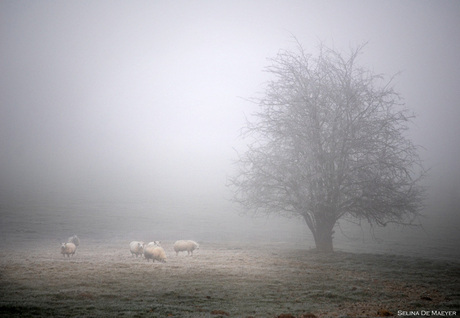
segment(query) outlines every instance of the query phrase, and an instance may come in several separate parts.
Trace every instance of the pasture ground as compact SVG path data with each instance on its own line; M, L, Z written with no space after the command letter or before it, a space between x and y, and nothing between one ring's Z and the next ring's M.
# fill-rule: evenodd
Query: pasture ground
M285 317L317 317L369 317L406 315L436 311L460 311L460 263L453 261L442 261L401 256L345 253L340 251L330 255L320 254L285 243L264 244L200 242L200 248L191 258L182 252L177 258L172 248L173 241L161 242L169 258L166 263L151 262L131 256L127 240L85 240L81 238L81 245L74 257L69 258L61 256L58 242L46 240L15 249L13 245L0 249L0 317L278 317L285 313Z

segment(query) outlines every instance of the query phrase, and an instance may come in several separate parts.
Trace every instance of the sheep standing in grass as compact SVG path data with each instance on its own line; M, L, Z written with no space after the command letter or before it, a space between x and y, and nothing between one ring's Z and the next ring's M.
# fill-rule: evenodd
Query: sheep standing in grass
M80 244L80 241L77 235L74 235L70 237L69 236L68 243L73 243L77 248Z
M158 246L146 246L144 250L144 256L149 262L149 259L152 259L152 262L155 262L155 260L165 263L166 261L166 254L163 248Z
M195 249L199 249L199 244L191 240L178 240L180 241L176 241L173 246L175 253L176 251L176 257L180 251L187 251L188 255L192 255L193 257L193 252Z
M70 256L75 254L77 248L75 244L73 243L62 243L61 246L61 254L63 254L63 256L67 255L67 257L71 257Z
M132 255L136 255L136 258L144 253L144 249L145 243L141 241L133 241L129 244L130 248L130 251Z

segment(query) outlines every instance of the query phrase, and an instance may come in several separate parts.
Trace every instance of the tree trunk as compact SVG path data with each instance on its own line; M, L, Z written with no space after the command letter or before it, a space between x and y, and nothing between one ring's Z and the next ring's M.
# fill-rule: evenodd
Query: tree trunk
M321 218L317 216L311 214L305 213L303 216L309 229L310 229L314 237L317 252L329 253L333 253L333 236L334 232L333 229L336 223L336 218L328 217L331 213L328 214L324 213L321 214Z
M333 253L333 235L334 233L333 228L335 224L335 221L320 220L322 221L315 223L316 227L312 228L313 225L307 221L307 224L313 234L317 251L325 253Z
M334 231L323 228L318 228L314 234L316 249L319 252L328 253L332 253L333 251L333 235Z

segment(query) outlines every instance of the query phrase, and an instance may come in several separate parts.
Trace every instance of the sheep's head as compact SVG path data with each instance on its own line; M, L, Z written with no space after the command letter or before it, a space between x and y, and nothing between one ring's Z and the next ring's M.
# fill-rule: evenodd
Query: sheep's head
M160 242L161 241L154 241L150 242L146 245L149 246L156 246L161 247Z

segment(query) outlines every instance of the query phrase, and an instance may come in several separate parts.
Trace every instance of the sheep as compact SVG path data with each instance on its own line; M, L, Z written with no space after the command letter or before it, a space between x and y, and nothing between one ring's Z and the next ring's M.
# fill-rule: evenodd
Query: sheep
M136 258L144 253L144 249L145 243L141 241L132 241L129 245L130 247L130 251L133 256L136 255Z
M77 248L80 244L80 241L77 235L72 235L74 236L69 237L67 242L70 243L76 244L75 245Z
M73 243L62 243L61 246L61 254L63 254L64 258L66 254L68 258L69 257L72 255L74 255L77 248L75 244Z
M144 250L144 256L149 262L149 259L152 259L152 262L155 262L155 260L165 263L166 261L166 254L163 248L158 246L146 246Z
M176 253L176 257L180 251L187 251L188 254L186 255L192 255L193 257L193 252L195 249L199 249L199 244L191 240L179 240L174 243L174 250Z
M149 246L156 246L161 247L161 241L152 241L154 242L150 242L146 245Z

